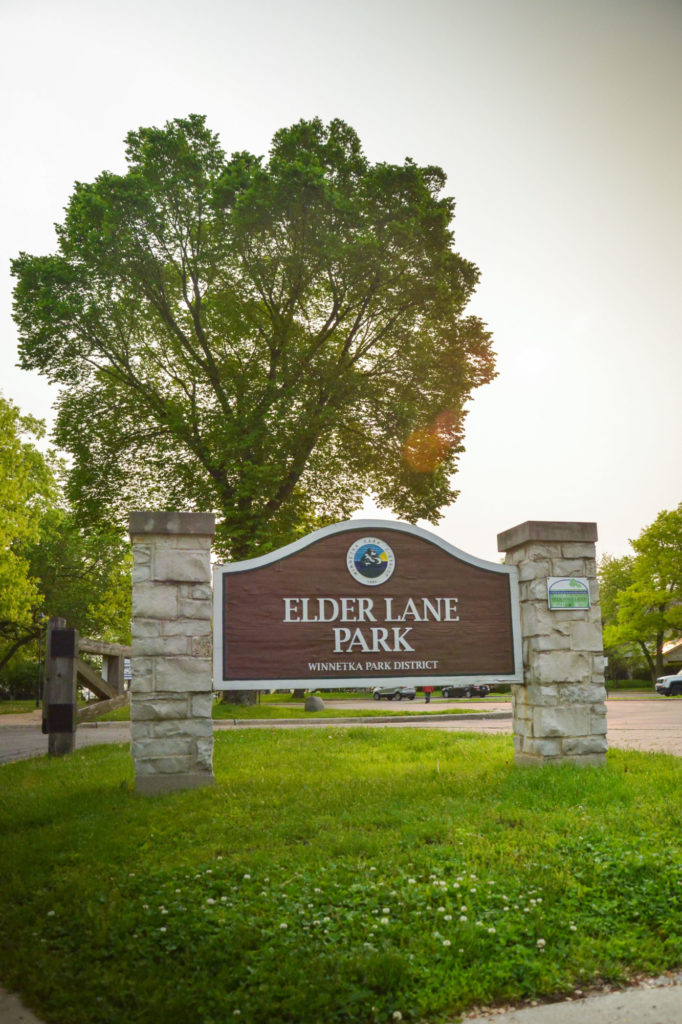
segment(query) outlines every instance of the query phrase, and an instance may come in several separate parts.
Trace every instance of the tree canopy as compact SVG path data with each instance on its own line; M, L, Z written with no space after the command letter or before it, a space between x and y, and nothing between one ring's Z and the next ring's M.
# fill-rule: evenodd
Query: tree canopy
M636 645L646 660L652 679L663 674L663 646L666 641L682 634L682 503L675 509L661 512L650 526L646 527L632 545L635 553L618 559L607 556L600 563L600 589L604 622L604 642L606 648Z
M111 528L94 532L82 528L62 501L57 477L60 467L53 455L42 453L34 443L44 435L44 423L29 416L23 416L11 402L0 396L0 667L1 671L34 640L39 639L46 619L54 614L65 617L69 624L83 633L125 642L130 636L130 556L119 532Z
M462 445L465 405L475 389L495 376L490 335L479 319L464 312L478 279L478 269L453 251L453 199L442 195L446 177L439 167L369 162L353 129L343 122L302 121L275 134L268 159L239 151L228 158L200 115L127 134L127 173L102 172L92 184L76 183L63 223L57 226L58 252L47 256L20 255L13 263L21 364L61 385L54 440L72 456L68 495L83 521L123 523L129 508L214 509L218 515L217 549L236 558L273 548L317 526L351 515L367 494L408 521L438 521L440 510L457 496L450 483Z

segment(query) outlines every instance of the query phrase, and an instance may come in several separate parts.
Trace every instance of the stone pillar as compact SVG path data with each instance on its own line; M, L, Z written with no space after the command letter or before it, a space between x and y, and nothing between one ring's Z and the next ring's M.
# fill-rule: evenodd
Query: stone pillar
M133 545L133 597L131 710L132 748L137 792L149 795L212 784L214 780L212 765L213 739L212 716L212 599L210 553L216 523L212 513L140 512L130 513L130 533Z
M512 684L515 762L520 764L570 761L583 764L604 764L607 747L607 733L601 620L595 558L596 524L588 523L529 521L498 535L498 550L506 552L505 563L518 566L524 671L524 684ZM583 610L573 609L549 610L547 578L564 576L588 578L591 607Z

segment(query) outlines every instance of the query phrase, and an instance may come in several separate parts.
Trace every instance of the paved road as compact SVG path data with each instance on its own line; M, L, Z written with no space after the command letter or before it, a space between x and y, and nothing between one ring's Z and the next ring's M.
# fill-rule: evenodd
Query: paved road
M682 700L668 699L611 699L607 700L608 732L609 745L614 747L671 753L682 757ZM377 719L305 719L305 725L329 728L340 725L377 726L435 728L456 731L464 730L503 733L512 732L510 702L492 701L468 702L458 707L466 707L469 717L442 715L453 709L453 702L432 702L429 708L421 701L414 701L405 706L406 711L431 711L429 718ZM46 754L48 740L40 731L41 713L37 711L24 715L0 715L0 764ZM127 743L130 739L130 723L83 724L78 728L76 746L80 748L100 743ZM216 721L216 730L252 728L301 728L301 720L286 720L259 721L237 720L236 724L228 720ZM335 702L334 706L366 708L367 701ZM399 709L392 703L391 712Z

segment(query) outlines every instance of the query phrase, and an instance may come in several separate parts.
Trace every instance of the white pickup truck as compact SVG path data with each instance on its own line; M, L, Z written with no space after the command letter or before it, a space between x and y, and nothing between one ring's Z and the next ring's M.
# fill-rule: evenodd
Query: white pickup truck
M655 691L665 696L682 695L682 670L674 675L667 675L658 678L655 685Z

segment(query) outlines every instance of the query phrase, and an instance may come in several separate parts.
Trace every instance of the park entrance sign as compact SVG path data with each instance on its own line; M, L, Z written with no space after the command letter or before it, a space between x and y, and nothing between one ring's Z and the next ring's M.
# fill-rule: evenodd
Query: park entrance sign
M393 683L408 679L415 683L432 684L455 678L461 681L522 682L517 567L488 562L464 553L433 534L408 524L373 520L359 520L332 525L263 557L214 567L214 688L218 690L292 687L335 688Z

